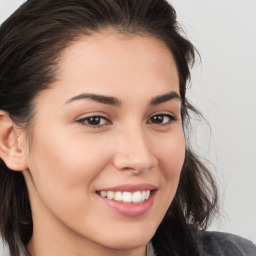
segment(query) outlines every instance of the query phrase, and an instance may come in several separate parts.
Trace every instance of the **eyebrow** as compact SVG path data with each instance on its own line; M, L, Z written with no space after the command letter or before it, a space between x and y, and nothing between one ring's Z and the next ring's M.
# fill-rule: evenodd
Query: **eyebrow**
M150 105L157 105L171 100L176 99L181 99L181 97L176 92L172 91L173 92L170 92L166 94L161 95L153 98L152 99L150 103Z
M73 102L77 100L89 99L100 103L103 104L115 106L121 106L121 101L117 98L110 96L108 96L96 94L83 93L73 97L66 102L66 104ZM175 92L174 91L158 96L157 96L151 99L150 104L151 105L156 105L175 99L180 99L180 96Z
M88 99L98 102L102 104L110 105L115 106L119 106L121 105L121 101L118 99L114 97L108 96L103 95L93 94L82 93L68 100L66 103L70 103L77 100Z

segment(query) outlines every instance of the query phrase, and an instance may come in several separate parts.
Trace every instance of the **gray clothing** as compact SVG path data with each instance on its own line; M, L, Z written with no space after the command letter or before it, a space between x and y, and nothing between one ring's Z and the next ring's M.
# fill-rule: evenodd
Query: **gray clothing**
M209 232L203 231L205 232L201 232L200 236L199 245L200 256L256 256L256 245L254 244L250 241L241 237L234 235L226 233L218 232Z

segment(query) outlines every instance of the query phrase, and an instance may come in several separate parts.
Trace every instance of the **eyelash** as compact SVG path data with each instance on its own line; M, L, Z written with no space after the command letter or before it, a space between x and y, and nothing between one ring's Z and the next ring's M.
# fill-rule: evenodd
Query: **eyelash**
M100 128L106 125L112 124L111 123L111 121L107 118L103 116L98 115L95 115L87 117L77 120L77 122L82 124L83 125L93 128ZM147 121L148 124L153 124L157 125L162 126L168 125L177 120L178 119L174 116L169 114L156 114L149 118ZM93 124L89 122L92 121L96 121L96 124ZM102 120L104 120L104 122L102 125ZM155 124L154 121L154 120L157 121ZM164 120L167 118L169 120ZM161 123L158 122L159 120Z
M172 122L177 120L178 119L174 116L169 114L158 114L154 115L148 119L147 123L151 123L153 124L160 125L162 126L171 124ZM151 121L155 118L156 121L164 121L164 119L168 118L168 120L162 123L155 123Z
M101 128L101 127L106 125L111 124L111 121L105 117L103 116L98 115L95 115L87 117L77 120L77 122L82 124L83 125L94 128ZM97 119L101 121L97 124L90 124L90 119L92 122L94 118L94 122ZM105 120L106 123L102 124L101 123L102 120Z

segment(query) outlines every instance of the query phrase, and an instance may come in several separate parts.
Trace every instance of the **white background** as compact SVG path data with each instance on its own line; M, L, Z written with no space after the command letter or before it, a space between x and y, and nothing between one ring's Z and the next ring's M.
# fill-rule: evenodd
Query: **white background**
M172 0L171 2L176 9L179 20L191 41L195 44L201 55L201 63L196 64L194 69L191 83L192 87L189 91L189 97L196 107L200 109L210 124L211 130L205 125L198 124L193 134L193 141L200 155L210 160L214 166L214 172L219 182L221 201L221 213L210 229L234 233L247 238L256 242L256 137L256 4L256 0ZM16 8L24 1L20 0L0 0L0 24Z

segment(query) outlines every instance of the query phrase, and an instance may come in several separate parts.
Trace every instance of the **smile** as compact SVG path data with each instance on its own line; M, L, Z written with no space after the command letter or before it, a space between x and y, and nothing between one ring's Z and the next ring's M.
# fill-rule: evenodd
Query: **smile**
M126 217L137 217L147 213L153 205L155 196L158 191L158 187L156 185L145 183L140 184L125 184L117 186L99 189L100 190L96 190L96 194L97 194L101 202L102 202L108 207L118 213Z
M141 191L136 191L132 192L124 191L98 191L97 193L102 197L112 200L125 203L132 203L136 204L137 203L141 203L147 200L149 200L148 199L150 195L150 190L145 190Z

